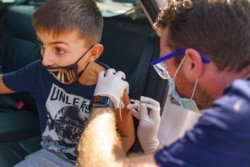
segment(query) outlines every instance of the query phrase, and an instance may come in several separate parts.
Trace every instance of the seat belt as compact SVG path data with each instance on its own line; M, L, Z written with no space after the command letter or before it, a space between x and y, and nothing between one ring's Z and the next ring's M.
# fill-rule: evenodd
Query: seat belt
M0 20L0 74L4 72L2 71L3 59L5 58L3 58L5 54L5 52L7 45L6 43L8 42L7 37L8 36L7 33L8 35L7 31L6 33L7 29L5 26L5 16L3 12L3 9L0 9L0 14L1 12L0 17L1 17Z
M154 94L154 97L152 97L152 95L148 93L147 89L149 89L149 85L151 84L150 79L152 79L147 77L151 77L153 68L149 65L151 61L159 56L159 39L156 35L155 33L154 33L150 35L142 53L139 63L133 76L132 74L128 80L130 84L130 88L129 92L132 94L131 98L139 99L142 95L151 97L154 98L158 96L159 96L159 93L162 94L162 92L156 92L156 94ZM133 145L130 150L130 152L143 152L142 148L136 135L136 139ZM138 118L133 118L135 127L135 132L137 135L137 129L139 122ZM156 88L158 88L157 86L156 84ZM144 84L144 85L141 84L145 83Z
M156 50L158 46L156 36L155 38L155 34L151 34L148 39L148 41L145 46L143 51L138 65L136 69L135 68L135 73L130 76L131 77L127 79L130 83L130 91L133 96L132 98L139 99L141 95L143 95L145 89L147 84L147 77L150 71L150 63L154 57L155 51ZM142 85L142 83L145 83L145 85Z
M142 55L140 59L139 64L136 69L135 74L130 77L130 91L133 96L132 98L139 99L141 95L149 96L149 97L153 98L161 103L161 104L165 102L166 95L164 95L168 93L163 93L163 91L167 91L167 81L160 78L155 71L150 65L150 62L155 59L159 57L159 48L160 46L159 41L159 37L154 33L149 36L149 37L148 41L145 46ZM144 83L144 85L141 84ZM154 88L156 89L151 89Z

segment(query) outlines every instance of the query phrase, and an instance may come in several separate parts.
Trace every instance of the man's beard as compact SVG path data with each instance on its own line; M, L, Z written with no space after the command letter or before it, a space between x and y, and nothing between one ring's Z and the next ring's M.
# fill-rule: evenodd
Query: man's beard
M186 77L181 70L180 70L178 75L176 77L174 83L175 81L176 89L177 91L180 96L186 98L191 98L193 90L194 91L195 91L194 94L193 101L194 99L197 105L200 110L205 109L211 107L212 103L215 99L215 97L205 89L200 86L199 81L198 81L196 89L197 90L194 90L195 86L195 82L196 81L192 82L186 78ZM177 88L177 85L181 85L179 86Z

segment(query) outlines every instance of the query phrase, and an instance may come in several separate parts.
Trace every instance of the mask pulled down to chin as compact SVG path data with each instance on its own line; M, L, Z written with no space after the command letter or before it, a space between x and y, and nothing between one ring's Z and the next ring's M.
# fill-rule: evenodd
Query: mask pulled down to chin
M176 91L175 88L173 80L170 79L168 82L169 86L168 96L167 96L166 100L161 117L161 121L158 133L158 137L159 141L162 145L168 145L172 143L183 136L187 130L190 130L198 120L198 119L201 115L201 113L198 108L194 100L193 99L185 98L181 98Z

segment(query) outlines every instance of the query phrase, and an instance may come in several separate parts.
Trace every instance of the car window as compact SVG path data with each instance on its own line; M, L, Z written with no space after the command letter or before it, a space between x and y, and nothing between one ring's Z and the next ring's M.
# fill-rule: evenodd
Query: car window
M133 10L133 9L136 4L136 3L131 1L131 0L115 0L117 1L111 0L96 0L98 6L101 11L103 16L105 17L109 17L116 16L122 14L128 13L128 12ZM133 0L134 1L136 0Z

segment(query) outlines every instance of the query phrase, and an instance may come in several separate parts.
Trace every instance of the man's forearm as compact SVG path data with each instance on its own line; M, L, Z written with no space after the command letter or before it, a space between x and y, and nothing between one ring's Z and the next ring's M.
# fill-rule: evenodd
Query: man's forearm
M82 167L87 166L87 167L106 166L112 167L113 166L118 167L123 165L118 163L124 161L120 159L125 159L125 155L122 147L120 139L117 133L116 127L116 123L114 113L111 108L100 108L96 107L91 109L91 116L89 120L89 123L85 129L83 134L80 140L78 148L79 153L78 162L78 166Z
M116 123L114 113L111 108L92 108L91 112L91 116L89 120L89 123L85 129L79 143L78 148L79 155L77 161L77 167L95 167L97 166L110 167L157 167L153 159L153 155L142 156L138 156L130 158L127 158L122 148L121 141L116 129Z

